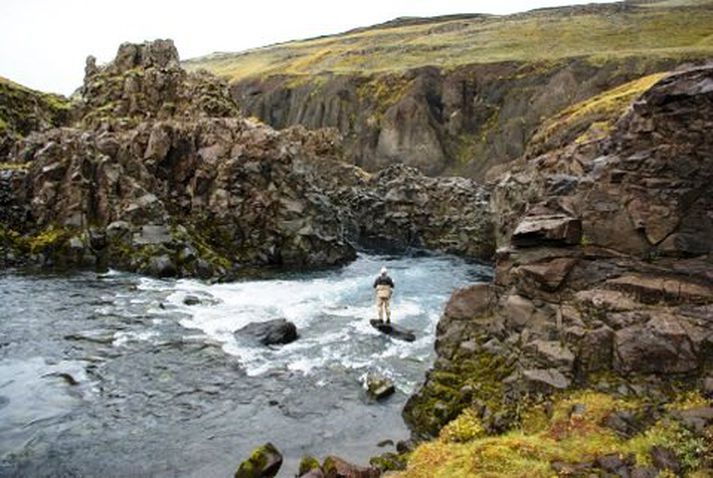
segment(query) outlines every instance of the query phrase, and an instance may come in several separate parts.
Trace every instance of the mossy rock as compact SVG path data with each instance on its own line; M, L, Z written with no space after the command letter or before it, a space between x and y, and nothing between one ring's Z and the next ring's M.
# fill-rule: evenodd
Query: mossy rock
M645 423L640 431L630 436L621 436L611 429L607 417L622 411L633 414L648 413L651 402L641 398L585 389L562 391L551 397L546 405L526 402L527 413L523 413L522 426L495 436L477 436L465 442L440 439L420 444L409 456L407 470L390 476L397 478L429 478L435 476L487 476L493 478L524 476L535 478L549 478L553 476L599 476L606 473L602 458L615 456L627 463L627 471L636 468L658 468L659 476L707 476L713 460L713 425L709 425L702 430L688 429L678 417L684 411L701 410L701 406L711 406L697 390L682 391L669 397L665 405L659 404L662 415ZM679 471L675 475L654 457L664 448ZM546 407L549 411L545 413L537 407Z
M320 468L320 464L317 458L311 455L306 455L301 458L299 465L298 472L298 476L301 476L313 470Z
M405 470L407 463L407 457L408 456L392 452L389 452L370 458L370 465L382 471L392 471Z
M236 478L271 478L277 475L283 460L282 456L275 446L270 443L267 443L254 450L249 458L240 465L234 476Z
M456 356L451 360L449 368L432 370L420 391L411 397L404 408L403 415L407 424L420 437L435 437L446 424L458 417L465 408L475 403L485 404L492 414L513 412L514 404L507 403L504 399L503 380L512 373L512 366L507 364L505 358L484 352L471 355Z

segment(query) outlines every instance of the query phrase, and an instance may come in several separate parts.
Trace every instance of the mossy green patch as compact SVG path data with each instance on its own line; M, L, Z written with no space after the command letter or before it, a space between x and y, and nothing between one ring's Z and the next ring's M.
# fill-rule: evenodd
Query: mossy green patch
M645 76L612 89L569 107L551 118L545 121L530 142L529 148L536 153L573 141L582 142L603 137L611 131L613 124L625 111L633 101L668 74L663 72Z
M425 436L436 436L443 426L457 417L467 407L477 402L485 404L492 413L510 414L515 410L503 400L503 380L512 373L512 366L507 364L504 358L485 352L481 352L473 355L458 355L451 360L451 366L445 370L433 370L421 390L409 400L403 412L405 420L417 434Z
M375 467L383 471L390 471L403 470L406 468L407 460L407 455L404 455L391 452L387 452L378 456L372 457L369 462L371 466Z
M320 468L319 460L316 457L309 455L301 457L298 470L298 476L302 476L312 470Z
M370 103L375 105L376 114L380 116L390 107L398 102L406 93L412 85L412 80L400 75L386 75L371 78L359 86L357 93L360 100L365 103Z
M266 469L270 463L271 458L279 455L279 453L273 445L269 443L254 449L247 461L242 462L235 474L235 478L260 478L268 475L265 473Z
M616 396L589 390L563 392L554 398L551 415L523 414L523 427L498 436L476 438L466 442L454 442L443 438L422 444L411 454L406 471L392 475L396 478L423 478L435 476L462 477L517 477L548 478L558 475L552 467L553 462L569 464L592 463L597 457L610 454L633 455L640 466L650 465L652 447L661 446L673 451L687 476L700 476L710 465L710 427L702 434L689 430L670 416L665 416L648 429L629 438L620 436L603 424L606 417L614 411L635 410L644 405L641 399ZM686 406L699 403L699 399L683 394L680 400L675 400L670 406ZM528 422L536 416L536 426ZM575 404L579 411L573 412Z
M33 131L50 126L59 126L67 123L72 105L70 101L60 95L39 92L2 78L0 82L0 132L14 138L26 135Z
M62 227L51 225L43 231L35 235L31 236L27 239L27 243L30 253L35 254L41 253L57 249L64 246L71 235L70 231Z
M457 418L447 424L440 432L439 437L446 442L457 443L462 443L467 442L485 435L485 430L480 419L474 410L469 408L464 410Z

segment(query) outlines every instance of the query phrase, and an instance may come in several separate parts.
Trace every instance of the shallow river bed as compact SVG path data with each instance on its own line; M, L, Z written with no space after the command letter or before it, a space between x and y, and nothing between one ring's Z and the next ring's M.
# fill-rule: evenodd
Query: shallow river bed
M0 476L91 476L228 477L254 446L271 440L287 459L280 476L293 476L301 454L336 454L366 465L369 456L394 449L390 446L378 448L379 441L407 439L408 432L399 414L409 394L418 386L433 358L433 338L437 321L451 290L471 282L489 279L490 268L451 257L396 258L361 254L357 260L344 268L305 274L282 274L266 279L212 285L192 280L159 280L115 272L102 275L87 272L68 275L31 275L9 271L0 276ZM416 343L396 342L372 329L367 321L375 315L371 284L381 265L388 266L397 286L392 305L394 320L417 332ZM301 338L292 344L277 348L256 347L236 338L232 332L250 322L283 317L296 323ZM371 403L361 387L362 376L373 369L393 377L398 392L383 403ZM201 304L184 305L187 295L199 297Z

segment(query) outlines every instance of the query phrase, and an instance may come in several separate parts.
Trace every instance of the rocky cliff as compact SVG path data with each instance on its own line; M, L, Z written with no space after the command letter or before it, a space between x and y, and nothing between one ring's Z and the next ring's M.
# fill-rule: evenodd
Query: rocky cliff
M231 93L244 111L279 129L298 124L311 128L334 127L343 135L348 159L371 172L397 162L416 167L428 175L455 174L483 179L489 169L520 157L539 126L563 110L600 93L653 73L668 71L678 65L703 61L711 56L709 24L713 21L713 2L684 0L676 2L628 2L540 10L509 16L467 15L427 19L402 19L337 35L276 45L235 54L223 53L185 62L189 69L206 68L231 80Z
M482 179L491 167L511 161L522 155L529 140L543 120L576 103L610 88L654 72L663 71L673 66L676 61L633 58L621 61L613 60L602 66L580 59L535 63L511 62L465 66L446 71L433 67L425 67L400 73L375 74L366 76L326 75L308 80L285 76L243 80L230 85L232 94L245 111L278 128L301 124L309 128L334 127L344 136L347 155L354 163L373 172L397 162L418 168L428 175L456 174Z
M713 399L713 187L713 142L709 131L713 124L713 68L706 67L673 74L660 80L633 103L605 137L578 141L516 165L497 182L492 202L498 240L495 283L477 284L453 294L438 326L436 344L438 358L422 389L408 402L403 415L418 436L435 436L450 421L466 413L440 435L443 440L470 427L464 441L517 429L490 445L508 448L507 466L533 467L530 476L590 476L616 472L616 476L656 476L664 468L679 474L710 470L713 410L705 396ZM458 451L450 448L440 466L472 466L481 471L496 464L475 460L456 465ZM411 476L419 476L428 454L437 452L440 443L417 451ZM480 453L499 453L478 440L471 446ZM578 436L589 444L563 458L574 444ZM664 447L672 461L663 465L656 447ZM620 458L615 464L602 457L612 453ZM512 445L517 433L526 433L519 445ZM532 411L544 414L534 426ZM531 459L530 466L514 461ZM699 397L688 403L681 397Z
M339 137L333 132L294 128L280 132L241 116L224 83L206 72L188 73L181 68L174 43L161 40L140 45L123 44L112 63L99 67L91 56L87 61L85 80L74 108L75 118L68 126L36 132L17 142L0 172L1 227L3 264L10 265L28 261L53 266L107 266L162 276L223 277L250 266L319 267L340 264L355 257L355 248L365 244L400 249L423 247L489 259L493 252L492 225L487 208L487 194L471 181L456 179L432 180L414 171L398 168L373 177L343 162Z

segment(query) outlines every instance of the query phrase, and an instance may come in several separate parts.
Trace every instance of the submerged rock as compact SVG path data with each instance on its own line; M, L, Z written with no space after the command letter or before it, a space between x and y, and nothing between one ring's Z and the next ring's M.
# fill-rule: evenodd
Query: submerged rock
M272 478L276 476L283 462L283 458L279 451L271 443L267 443L259 447L254 450L249 458L240 465L234 476L236 478Z
M275 319L264 322L254 322L249 324L235 332L236 336L250 339L265 345L278 345L287 344L297 340L298 336L297 329L294 323L290 322L285 319Z

